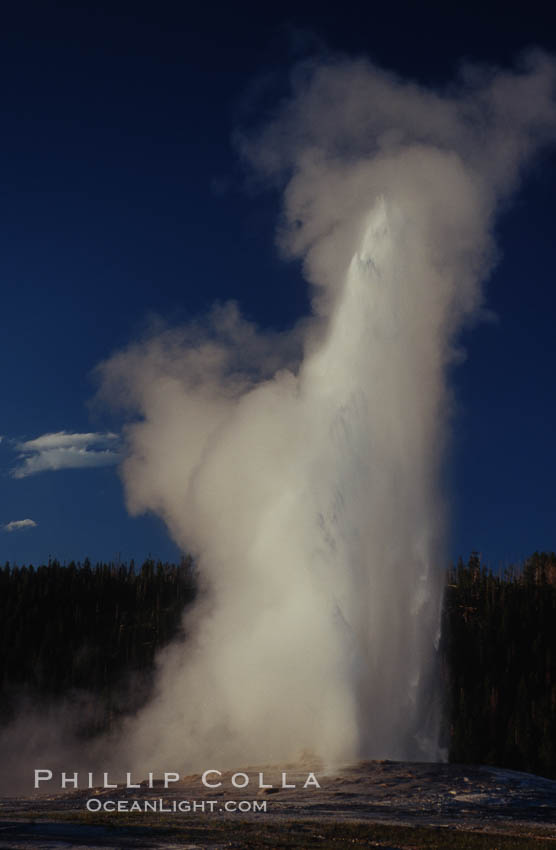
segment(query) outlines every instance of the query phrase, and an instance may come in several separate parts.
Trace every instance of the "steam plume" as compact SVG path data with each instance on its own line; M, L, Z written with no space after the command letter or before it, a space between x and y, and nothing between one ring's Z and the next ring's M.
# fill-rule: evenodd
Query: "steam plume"
M137 764L163 769L177 760L189 767L280 761L308 750L332 761L361 756L432 760L441 757L432 667L438 634L445 513L440 477L451 410L446 371L454 356L457 332L482 306L481 284L493 265L492 218L516 186L523 164L555 134L554 63L542 53L531 53L515 73L467 67L454 87L439 93L403 81L362 61L339 60L305 66L295 73L291 96L262 129L241 141L242 152L261 178L284 186L284 214L278 240L285 255L303 259L304 274L313 286L313 313L288 334L265 333L243 320L234 304L216 308L207 319L183 328L162 331L118 354L101 366L104 394L125 401L140 419L126 429L129 453L122 469L130 512L153 511L164 519L175 541L197 556L204 593L188 624L190 639L161 658L157 696L129 730L128 744Z

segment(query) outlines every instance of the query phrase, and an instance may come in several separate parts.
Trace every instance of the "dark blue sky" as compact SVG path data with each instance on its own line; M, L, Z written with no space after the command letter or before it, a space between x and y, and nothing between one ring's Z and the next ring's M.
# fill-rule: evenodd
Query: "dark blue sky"
M237 298L247 316L266 326L285 327L307 310L307 293L298 265L282 263L273 247L278 198L254 193L247 186L231 142L233 131L248 116L253 93L266 86L270 103L284 89L291 64L319 46L363 55L420 81L439 84L451 78L462 58L506 63L531 43L556 51L548 14L538 6L487 3L450 8L447 4L323 4L131 4L21 3L2 19L1 243L2 325L0 448L0 525L30 517L37 527L0 532L0 560L36 561L55 558L178 557L159 520L128 518L115 467L65 469L12 478L19 443L50 432L99 432L119 426L89 404L95 388L89 374L97 363L135 336L154 312L174 323L202 311L216 299ZM513 206L498 225L501 261L487 287L488 305L499 319L464 333L467 361L453 371L458 406L449 479L453 503L451 558L478 548L493 565L521 558L536 549L556 549L555 432L556 310L553 203L556 192L556 155L538 162Z

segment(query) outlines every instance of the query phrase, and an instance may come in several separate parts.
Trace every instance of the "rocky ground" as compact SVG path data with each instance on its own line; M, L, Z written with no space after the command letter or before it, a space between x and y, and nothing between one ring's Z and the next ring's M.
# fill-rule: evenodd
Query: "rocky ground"
M0 802L0 847L12 850L78 848L212 848L305 848L378 847L405 850L420 848L465 848L487 850L550 847L556 849L556 782L527 774L488 767L387 762L364 762L326 775L318 765L283 766L277 769L248 768L249 785L242 790L233 787L230 773L210 777L211 781L222 780L222 786L213 790L203 786L200 775L188 776L167 789L155 782L153 787L82 790L41 794L36 797L3 798ZM321 787L302 786L310 770L314 770ZM296 788L281 788L281 772L285 770L287 784L295 784ZM273 788L259 788L259 773L262 769L264 783ZM119 805L123 811L109 811Z

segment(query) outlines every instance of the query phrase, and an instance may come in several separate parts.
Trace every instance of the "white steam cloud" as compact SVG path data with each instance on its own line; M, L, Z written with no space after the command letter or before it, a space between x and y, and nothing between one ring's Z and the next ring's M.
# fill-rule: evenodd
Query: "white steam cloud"
M20 452L19 463L12 471L13 478L23 478L36 473L71 468L97 467L117 464L121 459L121 455L117 449L118 435L111 433L70 433L63 431L43 435L34 439L18 443L17 447Z
M235 305L219 307L204 322L157 334L102 364L103 394L127 405L140 419L127 427L128 456L122 469L130 512L153 511L164 519L176 543L197 556L203 593L187 624L190 638L161 657L156 697L127 730L128 759L145 770L177 764L190 768L280 761L309 751L331 762L365 756L410 759L439 759L438 710L433 671L438 634L445 511L440 479L450 415L447 369L454 357L458 329L482 308L481 284L493 265L493 215L517 184L523 164L556 133L553 61L535 52L515 72L468 68L454 87L439 93L403 81L362 61L341 60L302 67L295 75L292 94L261 131L242 141L242 152L261 177L284 186L284 215L279 239L285 254L303 259L305 275L314 287L313 313L290 333L268 335L242 320Z

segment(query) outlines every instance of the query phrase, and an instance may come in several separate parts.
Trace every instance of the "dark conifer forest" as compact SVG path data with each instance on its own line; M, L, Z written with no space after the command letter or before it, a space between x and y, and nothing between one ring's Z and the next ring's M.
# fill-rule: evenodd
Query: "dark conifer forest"
M85 738L101 733L144 705L152 692L156 652L173 640L181 640L187 653L187 609L196 596L196 577L192 559L183 559L178 566L147 560L143 565L104 563L93 566L87 561L63 565L54 560L43 566L5 566L0 571L0 723L6 726L26 704L47 706L76 695L88 697L96 711L87 713L78 732ZM556 553L536 553L523 564L500 575L484 567L476 553L447 572L440 653L445 708L445 740L451 761L489 764L537 773L556 779Z
M451 761L488 764L536 773L556 779L556 553L537 553L518 568L510 568L502 575L495 574L482 565L478 556L473 554L466 565L461 561L448 574L444 600L442 643L441 649L445 683L447 737Z
M7 564L0 571L0 722L6 724L26 705L51 705L61 698L88 705L79 732L86 737L105 730L123 715L134 712L145 703L152 690L155 653L171 640L184 640L183 621L184 613L196 594L194 570L190 558L174 565L148 560L138 569L134 564L97 563L94 567L87 560L62 566L56 559L46 565L13 567Z

